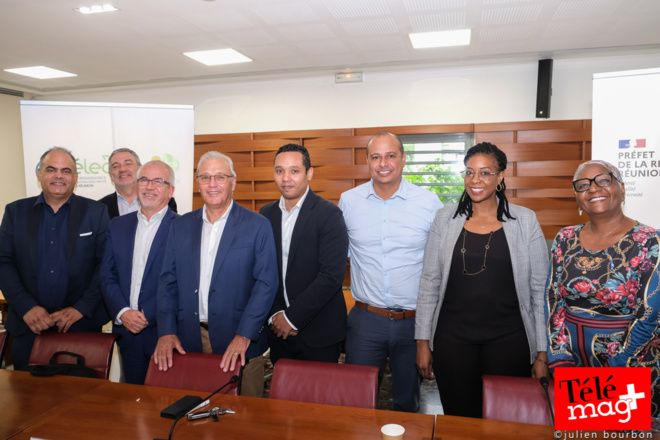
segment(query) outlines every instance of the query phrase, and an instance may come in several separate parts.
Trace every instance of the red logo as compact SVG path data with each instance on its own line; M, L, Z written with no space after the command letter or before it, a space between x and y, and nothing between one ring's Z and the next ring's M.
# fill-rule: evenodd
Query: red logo
M555 429L568 430L649 430L651 426L651 369L639 367L619 368L560 368L555 369L554 378L555 382Z

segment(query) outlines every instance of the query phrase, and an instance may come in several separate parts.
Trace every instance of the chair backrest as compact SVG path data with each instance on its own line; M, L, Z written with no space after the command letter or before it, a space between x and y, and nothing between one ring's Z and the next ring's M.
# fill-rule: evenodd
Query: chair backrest
M2 325L0 325L0 368L2 365L2 361L3 363L5 349L7 340L8 334Z
M539 380L532 378L483 375L483 418L496 420L547 425L552 425L552 416L549 409L546 394ZM552 379L549 383L549 396L554 409L554 384Z
M86 366L95 370L99 378L108 379L114 343L119 335L113 333L91 332L80 332L70 331L62 334L56 331L44 331L36 337L29 359L28 365L43 365L48 364L53 354L59 351L67 351L75 353L83 357ZM56 358L56 363L76 363L76 359L66 355L61 355Z
M283 400L375 409L377 404L379 367L284 359L279 359L274 366L271 382L269 398Z
M173 366L166 371L159 371L158 365L151 359L145 381L145 385L205 392L210 393L215 391L228 382L236 373L231 371L223 372L220 367L223 356L218 354L188 352L183 356L174 351L173 356ZM238 395L238 383L233 383L219 392L225 394Z

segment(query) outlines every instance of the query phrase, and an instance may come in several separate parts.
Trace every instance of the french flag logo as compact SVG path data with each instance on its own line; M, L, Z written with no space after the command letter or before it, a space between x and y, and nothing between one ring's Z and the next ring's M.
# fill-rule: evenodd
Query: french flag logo
M619 140L619 149L638 148L646 148L646 139L628 139L624 140Z

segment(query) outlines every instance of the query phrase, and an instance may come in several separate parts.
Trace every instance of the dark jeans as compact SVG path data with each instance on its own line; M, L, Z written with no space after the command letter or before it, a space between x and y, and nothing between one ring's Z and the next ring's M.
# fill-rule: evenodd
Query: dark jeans
M367 311L354 306L348 316L348 323L346 342L346 362L352 364L376 366L380 368L379 375L379 384L382 379L386 362L388 357L392 376L393 409L397 411L416 412L419 408L419 398L421 378L416 368L416 343L414 337L415 317L395 320Z

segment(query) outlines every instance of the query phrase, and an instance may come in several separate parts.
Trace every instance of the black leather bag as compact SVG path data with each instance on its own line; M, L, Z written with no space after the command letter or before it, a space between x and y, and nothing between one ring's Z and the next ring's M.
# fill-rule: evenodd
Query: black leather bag
M54 353L50 359L49 364L45 365L31 365L28 367L30 372L33 376L45 376L62 375L82 377L98 378L98 376L95 370L85 365L83 356L67 351L59 351ZM67 355L76 358L78 362L75 364L59 364L55 363L56 359L58 355Z

